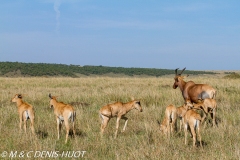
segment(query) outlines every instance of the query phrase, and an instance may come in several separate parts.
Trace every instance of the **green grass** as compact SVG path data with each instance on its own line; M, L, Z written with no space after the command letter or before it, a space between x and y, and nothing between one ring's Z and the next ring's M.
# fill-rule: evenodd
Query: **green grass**
M188 77L187 80L192 80L198 83L208 83L217 89L217 99L218 106L217 115L218 128L213 128L209 122L206 127L202 129L203 150L199 148L194 149L192 146L192 140L189 134L188 145L184 145L184 133L182 132L174 135L170 141L163 135L159 131L157 120L162 121L164 114L165 107L170 104L177 106L183 105L183 99L179 89L174 90L172 87L173 83L173 78L106 78L108 77L94 78L0 78L0 142L0 154L4 151L10 152L13 151L24 151L25 153L31 151L59 151L60 153L68 151L87 151L82 159L120 159L209 159L240 159L240 117L239 103L240 99L240 80L236 79L226 79L217 77L205 78L198 77ZM125 133L119 133L117 139L113 138L116 122L115 117L110 121L103 138L100 138L100 121L98 115L99 108L105 105L117 101L128 102L132 96L140 100L144 111L140 113L136 109L126 114L129 119ZM68 144L64 144L65 138L65 128L62 129L60 140L57 140L56 121L53 111L49 106L48 93L58 96L58 100L67 103L75 103L74 106L77 112L77 120L76 122L77 134L76 138L72 138L70 134ZM17 93L22 93L24 96L23 100L33 105L35 109L35 128L37 137L32 136L28 122L27 134L19 132L19 122L16 104L10 102L11 98ZM123 127L124 121L120 121L120 130ZM12 159L22 159L19 156ZM57 159L72 159L58 157Z

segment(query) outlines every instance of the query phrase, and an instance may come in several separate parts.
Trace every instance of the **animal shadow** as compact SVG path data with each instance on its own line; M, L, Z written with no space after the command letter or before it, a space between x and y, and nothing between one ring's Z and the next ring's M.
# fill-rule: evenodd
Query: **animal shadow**
M41 139L44 139L48 137L48 133L44 131L38 130L36 133L37 137Z
M197 141L196 143L196 147L199 148L201 148L200 141ZM202 140L201 143L202 141L202 146L203 148L208 145L207 144L207 143Z
M87 134L83 132L79 129L76 129L75 131L75 135L79 137L86 137L87 135ZM74 136L73 131L71 128L69 131L69 137L70 135L73 139Z

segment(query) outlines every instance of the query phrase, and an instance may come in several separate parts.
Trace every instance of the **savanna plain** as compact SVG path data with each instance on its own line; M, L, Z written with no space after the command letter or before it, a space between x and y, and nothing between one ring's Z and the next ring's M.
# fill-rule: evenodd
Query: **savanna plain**
M212 127L211 118L208 116L206 127L201 129L202 140L203 144L203 151L200 147L192 148L192 139L189 133L188 140L188 145L184 145L184 132L175 133L170 140L159 132L159 127L157 120L162 121L166 105L173 104L178 107L184 103L180 90L171 88L174 82L173 75L168 77L124 77L120 78L100 77L68 78L0 78L0 143L0 154L4 151L8 152L15 151L21 152L38 151L87 151L81 159L90 159L109 160L116 159L123 160L128 159L132 160L139 159L208 159L240 159L240 79L225 79L220 76L190 76L184 79L187 81L192 80L196 83L205 83L214 87L217 91L216 99L218 106L216 115L218 127ZM100 120L98 112L101 107L107 104L112 103L117 101L126 102L130 101L132 97L140 100L143 109L143 113L136 110L131 111L125 116L129 118L128 125L124 133L120 133L125 121L120 120L120 125L118 137L114 140L114 135L116 123L116 118L111 119L106 129L103 137L100 136ZM59 140L57 140L57 126L54 114L49 104L49 93L57 97L59 101L66 103L72 104L76 110L76 137L73 139L71 131L68 142L65 145L65 127L62 129ZM28 122L26 134L19 131L19 120L16 104L9 101L18 93L23 94L23 100L28 103L34 106L35 112L35 128L36 136L32 135ZM45 157L44 159L73 159L70 157L59 157L53 158ZM11 159L23 159L18 156ZM34 157L29 158L25 157L24 159L34 159ZM0 157L2 159L9 159L8 157L4 158ZM43 159L39 157L35 159Z

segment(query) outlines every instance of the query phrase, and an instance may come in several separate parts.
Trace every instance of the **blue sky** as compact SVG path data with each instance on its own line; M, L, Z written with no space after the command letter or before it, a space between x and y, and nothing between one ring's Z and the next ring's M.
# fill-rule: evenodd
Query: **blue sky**
M186 67L190 70L240 70L240 1L227 0L203 0L199 1L187 0L174 0L170 1L164 0L106 0L102 1L96 0L7 0L5 1L0 1L0 61L11 61L39 63L54 63L84 65L98 65L118 67L132 67L173 69Z

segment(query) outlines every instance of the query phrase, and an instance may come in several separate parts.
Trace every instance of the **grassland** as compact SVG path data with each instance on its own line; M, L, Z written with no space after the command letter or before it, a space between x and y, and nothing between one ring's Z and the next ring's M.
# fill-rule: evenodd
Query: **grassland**
M160 134L157 120L162 120L166 106L172 104L179 106L183 104L183 99L179 89L174 90L172 87L173 83L173 77L157 78L107 78L109 77L93 78L0 78L0 142L0 154L4 151L8 152L15 151L26 153L30 151L57 151L61 152L66 151L87 151L82 159L91 159L108 160L117 159L121 160L130 159L130 160L141 159L240 159L240 111L239 107L240 97L240 79L226 79L219 77L203 77L199 76L189 77L185 80L192 80L198 83L206 83L212 85L217 91L217 101L218 105L217 116L218 128L213 128L209 122L204 130L202 128L203 151L199 148L193 149L190 135L188 145L184 146L184 135L182 132L174 135L170 141ZM98 111L101 106L117 101L121 101L125 102L129 101L131 96L140 99L144 110L140 113L136 109L126 114L129 119L128 125L125 133L119 133L118 138L113 140L115 128L116 119L111 120L102 139L100 137L100 121L98 115ZM49 108L49 93L58 96L59 101L73 104L77 112L77 123L76 121L77 135L76 139L70 138L67 144L64 144L65 136L65 129L62 130L60 140L57 140L56 121L52 109ZM37 137L33 137L28 124L27 135L19 131L19 122L16 104L10 102L10 100L16 93L20 93L24 94L24 100L34 106L36 115L35 126ZM45 158L48 159L72 159L58 157L56 158ZM122 129L124 121L120 121L120 127ZM24 159L16 157L12 159ZM31 153L32 158L27 159L34 159Z

